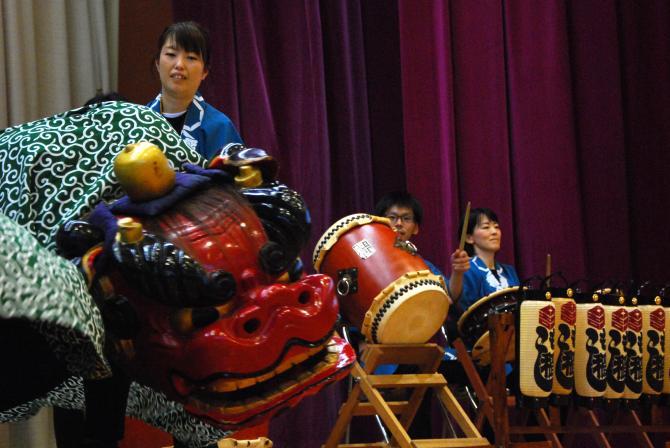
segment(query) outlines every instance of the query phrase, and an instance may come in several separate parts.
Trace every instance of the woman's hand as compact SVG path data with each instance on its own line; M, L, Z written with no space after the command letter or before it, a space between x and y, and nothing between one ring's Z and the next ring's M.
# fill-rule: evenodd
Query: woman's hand
M463 281L463 274L470 269L470 258L465 250L459 249L453 252L450 258L451 264L451 274L449 282L449 292L453 303L456 303L460 297L462 291Z
M457 273L461 274L469 270L470 266L470 258L465 250L459 249L453 252L450 258L451 262L451 266L452 274Z

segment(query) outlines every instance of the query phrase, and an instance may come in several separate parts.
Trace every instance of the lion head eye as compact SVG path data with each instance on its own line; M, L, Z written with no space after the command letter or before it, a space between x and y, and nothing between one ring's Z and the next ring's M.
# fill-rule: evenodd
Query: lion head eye
M276 275L285 271L288 267L291 260L288 258L286 253L278 243L274 242L268 242L263 246L259 252L259 262L264 271L272 275Z
M199 263L175 245L155 235L145 233L143 238L139 243L131 244L115 243L114 255L122 270L130 282L139 285L144 295L164 304L174 306L195 307L216 306L227 302L236 295L236 283L234 277L230 272L223 270L206 272Z

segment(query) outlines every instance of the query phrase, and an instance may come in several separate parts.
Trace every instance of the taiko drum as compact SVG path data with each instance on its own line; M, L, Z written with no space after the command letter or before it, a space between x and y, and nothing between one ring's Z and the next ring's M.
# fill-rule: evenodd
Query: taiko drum
M471 350L472 359L478 366L489 366L491 361L490 348L490 339L488 317L491 313L512 312L516 307L520 288L517 286L505 288L490 294L478 300L465 311L456 323L460 335ZM505 361L511 361L515 360L515 342L512 338L506 352Z
M342 218L331 226L322 236L315 247L313 258L315 268L318 272L331 276L336 282L341 313L347 321L359 328L369 343L425 343L439 330L447 315L449 301L442 277L432 274L411 243L399 241L390 226L388 219L366 214L356 214Z

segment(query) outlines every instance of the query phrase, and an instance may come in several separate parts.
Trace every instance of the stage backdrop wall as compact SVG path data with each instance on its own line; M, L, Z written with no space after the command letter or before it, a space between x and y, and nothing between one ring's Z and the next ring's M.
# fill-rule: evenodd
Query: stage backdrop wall
M196 19L210 28L213 37L214 67L202 90L207 99L233 117L248 145L265 147L281 161L281 178L306 196L314 219L313 242L332 222L349 213L370 210L379 196L392 189L407 188L423 202L427 215L417 240L421 253L449 273L448 258L457 243L457 224L467 201L497 210L505 235L500 258L516 264L523 278L544 273L546 253L552 254L554 270L561 270L567 278L670 280L664 261L670 241L663 231L668 220L670 196L664 173L670 165L670 144L668 80L670 76L670 4L664 1L631 2L535 1L411 1L407 0L329 1L179 1L173 3L175 20Z
M347 214L372 209L375 200L390 189L407 188L420 198L427 212L417 242L422 254L449 274L448 258L457 244L457 225L467 202L497 210L504 232L501 259L516 264L522 278L544 273L546 254L551 253L554 270L561 270L567 279L670 281L665 259L670 250L670 240L665 232L670 216L670 190L664 176L670 165L670 105L667 81L670 77L670 4L662 0L637 1L489 0L242 1L228 0L213 4L203 1L175 1L175 18L200 20L213 31L215 66L202 91L210 101L233 117L248 145L268 148L282 163L282 178L306 197L314 217L313 243L332 222ZM271 435L277 446L320 447L332 427L340 396L317 396L271 422Z
M173 1L176 20L195 19L207 25L213 33L215 66L202 91L210 101L233 117L248 145L268 148L282 163L282 179L305 195L314 217L313 243L330 224L346 214L373 209L374 201L389 190L407 188L421 199L427 213L417 241L421 253L449 274L448 257L457 244L457 225L467 202L497 210L505 234L501 259L516 264L522 278L544 273L546 254L552 254L553 267L569 279L670 282L666 261L670 240L665 231L670 218L670 190L664 177L670 166L670 4L663 0L634 1L493 0L237 1ZM323 417L338 405L324 398L319 406L306 404L272 422L278 446L286 445L281 431L308 426L310 431L299 431L300 446L320 446L333 421Z

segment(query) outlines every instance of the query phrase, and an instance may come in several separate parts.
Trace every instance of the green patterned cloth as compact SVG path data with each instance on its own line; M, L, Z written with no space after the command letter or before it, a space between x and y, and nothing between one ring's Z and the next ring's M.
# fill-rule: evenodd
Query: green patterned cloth
M173 167L181 167L184 162L203 166L206 162L200 155L186 146L167 121L146 107L127 103L108 102L74 110L0 131L0 320L27 319L45 339L56 355L73 375L46 395L10 409L0 411L0 422L18 421L35 414L41 407L54 405L66 408L84 407L83 378L99 378L110 374L109 366L103 354L104 328L100 314L85 286L83 276L67 261L54 254L55 236L60 225L89 211L99 202L117 199L122 193L113 173L113 159L129 143L149 141L162 148ZM161 393L133 382L129 395L127 413L171 433L191 447L204 447L229 434L187 414L180 404L170 401Z
M205 163L199 154L187 147L164 119L144 106L118 102L110 102L77 109L0 131L0 264L0 319L25 318L34 323L58 355L60 351L79 350L79 355L67 354L69 370L74 374L92 378L109 375L108 366L102 355L104 331L99 311L94 305L81 276L72 265L48 250L55 248L55 236L60 225L87 212L99 201L116 199L123 194L113 172L113 159L127 144L145 140L153 142L163 149L173 166L181 166L183 162Z
M58 359L62 361L70 373L89 378L100 378L110 375L109 366L103 354L104 333L101 316L94 304L83 278L73 264L55 255L43 247L22 227L0 214L0 319L22 319L32 322L33 328L43 336ZM15 343L21 343L18 334Z
M173 166L180 167L185 162L203 165L206 161L183 142L167 121L146 107L122 102L108 102L74 110L6 129L0 135L0 211L12 220L24 226L46 247L52 250L55 246L54 238L59 226L65 221L82 216L101 200L107 201L120 197L122 193L113 173L113 159L128 144L148 140L162 148Z

